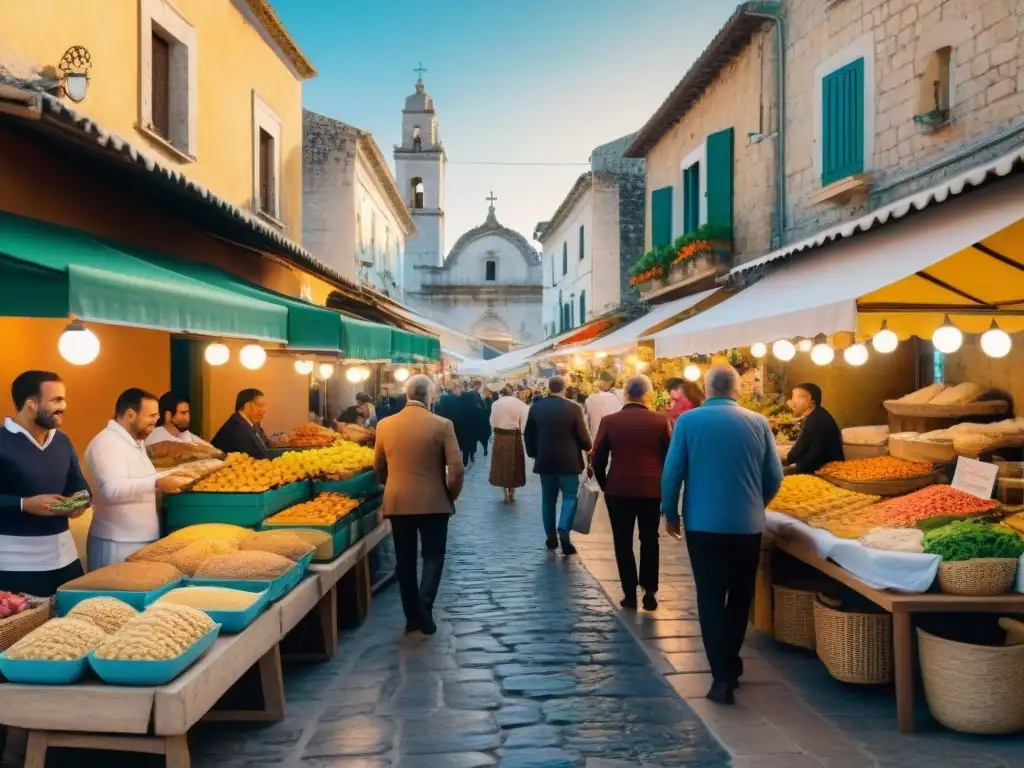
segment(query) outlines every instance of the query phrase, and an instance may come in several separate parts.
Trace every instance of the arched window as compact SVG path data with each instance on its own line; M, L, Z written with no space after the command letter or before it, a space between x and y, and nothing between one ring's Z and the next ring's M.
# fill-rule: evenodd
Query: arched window
M414 177L411 182L413 193L413 209L422 209L424 206L424 196L425 188L422 179L418 177Z
M485 263L485 280L488 282L494 282L496 279L496 260L487 260Z
M422 141L421 130L420 126L414 126L413 131L412 144L413 142L413 151L421 151L422 147Z

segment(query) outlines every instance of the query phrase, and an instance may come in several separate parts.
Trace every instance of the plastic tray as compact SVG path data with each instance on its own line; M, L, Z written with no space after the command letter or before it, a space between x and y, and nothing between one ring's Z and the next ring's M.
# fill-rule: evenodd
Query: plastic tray
M192 525L204 523L225 523L248 527L258 526L264 519L286 508L311 498L311 487L307 481L298 481L264 493L190 492L170 495L165 498L167 531L173 531Z
M213 645L221 629L218 623L206 634L197 640L175 659L155 661L119 660L97 659L92 651L88 655L88 663L100 679L109 684L128 686L158 686L167 684L182 674Z
M353 533L358 534L359 525L359 512L357 508L331 525L273 524L265 521L261 526L261 530L286 530L303 529L320 531L332 536L333 541L332 554L329 558L318 560L318 562L326 562L336 558L350 547L353 540ZM358 540L358 535L354 536Z
M7 680L12 683L47 685L66 685L78 681L83 675L87 667L87 657L83 657L77 660L68 661L50 660L35 660L9 659L5 650L0 656L0 671Z
M183 580L179 578L158 589L147 592L134 592L111 590L66 590L58 589L56 597L56 610L58 616L64 616L77 604L88 599L98 597L111 597L121 600L141 612L151 602L168 591L181 585Z
M378 481L374 470L368 469L344 480L338 481L314 481L313 486L313 496L326 492L343 493L351 498L356 498L381 491L382 487Z
M221 626L221 631L225 633L239 633L247 627L265 610L270 600L269 588L258 591L260 595L250 607L244 610L210 610L202 609L214 622ZM235 586L227 588L236 589L241 589ZM154 599L154 603L158 600L159 596ZM241 591L257 591L251 589Z

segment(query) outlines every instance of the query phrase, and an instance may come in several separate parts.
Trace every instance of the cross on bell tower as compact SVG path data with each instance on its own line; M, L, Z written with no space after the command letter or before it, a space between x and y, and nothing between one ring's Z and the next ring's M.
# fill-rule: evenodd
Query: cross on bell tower
M422 81L422 75L428 71L423 65L422 61L420 61L417 67L413 70L418 76L418 81Z
M489 208L490 212L494 212L494 207L495 209L494 203L498 198L494 194L492 190L488 197L484 198L490 203Z

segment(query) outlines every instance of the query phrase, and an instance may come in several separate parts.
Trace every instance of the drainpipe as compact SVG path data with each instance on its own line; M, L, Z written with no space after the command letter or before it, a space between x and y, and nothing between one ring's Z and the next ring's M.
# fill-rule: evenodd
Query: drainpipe
M784 17L781 4L777 2L750 2L744 11L747 16L766 19L773 23L775 32L774 57L774 68L776 77L775 96L777 108L776 169L775 232L772 239L772 248L780 247L785 237L786 215L786 183L784 157L785 147L785 53Z

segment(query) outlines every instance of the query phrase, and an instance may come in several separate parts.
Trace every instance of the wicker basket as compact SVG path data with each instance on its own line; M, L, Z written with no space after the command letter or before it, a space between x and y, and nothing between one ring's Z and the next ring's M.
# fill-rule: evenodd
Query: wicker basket
M942 591L949 594L972 596L992 596L1004 594L1010 590L1014 583L1019 561L1014 558L979 558L964 561L940 563L938 571L938 582Z
M866 613L846 612L826 606L819 597L814 603L815 642L817 654L832 677L842 682L858 684L882 684L891 682L893 674L893 652L891 615L883 613Z
M993 647L968 644L943 639L918 629L919 655L926 698L932 714L939 723L955 731L976 734L1006 734L1024 730L1024 645Z
M5 651L15 643L47 621L51 617L53 601L51 600L36 607L28 609L20 613L5 619L0 619L0 652Z
M842 489L863 494L887 497L900 496L942 482L945 476L944 472L937 470L929 473L910 477L885 480L865 481L854 481L841 478L820 471L816 474L821 478Z
M811 650L815 650L815 634L814 613L815 591L784 586L773 585L774 598L773 615L774 639L782 643Z

